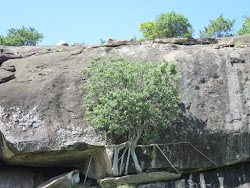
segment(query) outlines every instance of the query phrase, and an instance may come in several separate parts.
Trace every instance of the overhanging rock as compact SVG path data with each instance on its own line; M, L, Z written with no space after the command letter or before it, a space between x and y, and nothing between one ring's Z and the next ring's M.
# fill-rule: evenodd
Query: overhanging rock
M20 48L19 53L7 54L1 53L0 59L5 60L0 67L15 67L15 78L0 84L0 129L4 137L1 144L5 151L1 153L1 159L15 164L37 166L70 165L83 162L87 164L90 156L106 144L98 133L91 131L91 126L84 120L84 110L82 106L84 94L80 86L86 81L81 72L82 68L90 66L90 60L98 56L107 60L110 55L123 57L129 60L137 58L144 58L154 63L158 62L162 59L172 62L179 62L179 68L181 77L181 100L179 104L181 108L182 123L168 128L157 142L163 144L182 142L191 142L195 147L220 166L228 165L250 160L250 100L249 96L250 86L250 70L249 47L241 48L228 47L228 48L213 49L208 45L201 45L187 46L167 43L167 44L150 42L136 45L123 45L115 47L85 49L75 52L76 48L67 47L66 51L60 52L53 50L47 52L45 47L38 52L32 55L34 48L28 47L31 54L27 56L21 53L24 48ZM181 144L177 145L169 145L162 149L175 167L184 171L212 168L217 167L187 145ZM144 170L149 169L167 168L169 165L157 152L154 166L151 162L152 156L144 156L139 148L137 152L142 154L141 165ZM11 47L3 47L4 51L16 51ZM9 155L5 154L8 147ZM56 163L57 155L60 160ZM63 158L67 161L63 164ZM5 59L8 54L9 60ZM245 37L248 41L249 35Z

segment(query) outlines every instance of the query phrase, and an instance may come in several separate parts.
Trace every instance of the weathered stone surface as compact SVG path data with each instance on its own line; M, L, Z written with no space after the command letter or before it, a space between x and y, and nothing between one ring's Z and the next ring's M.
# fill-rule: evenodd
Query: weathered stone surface
M67 42L62 40L56 45L59 46L69 46Z
M80 181L79 172L78 170L74 170L74 171L69 172L58 176L50 179L43 183L36 187L39 188L67 188L76 184Z
M235 43L240 41L240 42L244 43L248 43L249 45L250 41L250 34L246 35L244 35L233 37L222 37L216 38L218 41L218 43L227 43L231 41L235 42Z
M164 43L164 44L168 43L177 44L182 44L188 42L188 38L167 38L165 39L155 39L155 42L160 43Z
M14 156L8 159L11 163L40 166L58 165L60 164L67 165L81 162L84 158L90 156L98 147L94 145L102 145L103 143L98 135L90 131L90 126L83 121L84 113L82 106L82 90L80 86L84 79L81 74L81 70L83 66L80 59L75 56L71 56L71 52L63 52L59 53L49 53L42 56L33 56L27 59L23 58L19 59L6 61L3 66L8 65L14 65L16 69L15 75L17 79L13 83L5 84L1 84L0 93L0 126L5 138L13 144L13 148L9 149L14 152ZM70 57L75 57L74 63L69 63L73 61L68 61ZM46 151L51 153L45 156Z
M176 174L164 172L154 172L150 173L143 173L136 175L130 175L119 177L111 178L107 178L100 180L98 180L99 185L103 188L112 188L117 187L121 185L125 185L129 184L136 185L144 183L158 182L163 181L175 179L179 178L181 176L180 174Z
M137 45L142 44L138 41L128 41L124 40L126 41L117 41L113 43L110 43L102 45L102 46L109 47L115 47L123 45Z
M214 49L220 49L221 46L219 45L212 45L211 47Z
M15 67L10 65L11 66L2 66L0 69L3 69L7 71L14 72L16 71Z
M129 60L141 57L155 63L162 59L173 62L179 62L180 73L182 77L181 82L181 91L180 112L183 122L166 129L161 138L157 143L190 142L205 155L220 166L246 161L250 160L250 119L250 101L249 96L250 84L249 80L250 76L249 47L241 48L222 48L218 50L212 50L210 45L198 45L190 46L171 44L154 43L138 45L123 45L115 47L97 48L82 51L73 55L71 51L78 48L64 47L66 51L58 53L43 53L42 51L49 47L1 47L4 51L1 55L2 66L16 66L15 79L0 85L0 129L2 133L0 157L10 163L33 166L48 166L80 164L88 164L89 157L105 144L97 133L90 131L90 125L84 121L84 111L82 104L83 91L80 87L84 82L84 78L81 73L81 69L90 66L90 60L98 56L107 59L109 55L122 56ZM186 172L199 169L216 168L217 166L202 155L189 145L184 143L176 145L160 146L172 163L180 170ZM143 169L168 169L169 165L162 155L157 151L155 165L151 165L152 156L144 156L141 149L137 149ZM19 53L18 59L12 59L16 56L17 52ZM8 57L5 52L12 52ZM100 175L104 176L105 172Z
M209 187L217 188L221 187L236 188L234 187L241 188L249 188L250 186L250 163L242 163L244 164L239 164L227 167L210 170L202 172L196 172L182 175L181 177L176 180L174 180L163 182L144 184L139 185L135 188L173 188L194 187L192 188L198 187L211 188Z
M245 43L240 43L242 44L238 44L234 47L237 48L244 48L248 46L249 46L249 45Z
M116 43L118 41L116 39L112 38L108 38L107 41L108 44Z
M167 38L163 39L155 39L154 42L159 43L167 44L171 44L188 45L194 45L201 44L199 45L215 44L219 42L215 39L211 38L201 38L197 39L189 38Z
M225 42L225 47L234 47L235 45L234 41L230 41L226 43Z
M7 71L4 69L0 69L0 84L5 82L9 82L7 81L14 79L15 78L15 74L13 72Z
M89 166L89 168L87 176L90 178L95 179L101 179L107 176L111 176L112 172L111 173L112 165L112 160L113 152L112 148L103 148L95 153L92 158L90 162L90 160L85 161L81 167L80 169L81 173L86 175L87 170Z
M8 60L11 59L17 59L24 58L32 56L43 55L43 54L56 52L59 48L56 46L22 46L18 47L10 46L4 46L0 45L0 67L3 62ZM88 48L85 46L77 46L73 47L65 46L60 46L60 49L63 51L71 51L73 52L77 50L83 51L81 50Z
M32 188L34 187L33 178L33 174L31 171L21 168L23 167L15 168L17 167L13 168L2 167L1 165L0 172L0 188Z
M76 47L83 47L87 48L89 46L83 43L73 42L72 41L71 46Z

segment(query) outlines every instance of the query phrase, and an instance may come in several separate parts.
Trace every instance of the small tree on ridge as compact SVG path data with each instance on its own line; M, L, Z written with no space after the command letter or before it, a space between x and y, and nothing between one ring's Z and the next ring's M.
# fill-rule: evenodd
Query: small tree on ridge
M238 31L238 35L243 35L250 34L250 17L246 16L244 16L245 20L242 25L242 28Z
M42 35L44 34L38 33L36 29L31 27L29 28L25 28L23 25L21 29L15 29L13 28L9 29L6 37L0 36L0 45L13 46L22 46L26 45L30 46L34 46L39 42L41 42L41 40L44 36Z
M211 20L209 20L210 24L209 23L208 27L204 27L204 29L202 32L200 29L200 38L211 38L222 37L226 37L233 36L233 34L231 33L233 29L233 26L236 20L235 19L231 21L232 20L226 20L223 18L223 14L221 14L215 21Z

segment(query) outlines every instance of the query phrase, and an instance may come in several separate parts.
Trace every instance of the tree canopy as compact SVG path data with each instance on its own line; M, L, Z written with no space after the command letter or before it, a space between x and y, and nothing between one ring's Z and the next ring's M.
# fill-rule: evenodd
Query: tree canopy
M21 29L15 29L13 28L9 29L6 37L2 36L0 36L0 43L1 45L14 46L22 46L26 45L30 46L34 46L39 42L41 42L41 39L44 37L43 34L39 33L38 32L35 28L29 27L31 28L25 28L23 25Z
M121 57L115 58L111 57L109 61L104 61L100 62L101 58L96 58L92 60L90 69L83 69L83 73L86 77L86 83L82 86L86 92L84 100L84 104L86 111L87 120L90 121L93 127L109 138L113 135L125 137L126 144L121 145L119 150L128 147L129 151L128 156L131 150L131 155L138 173L142 171L137 159L135 151L136 145L141 137L143 141L152 142L158 137L160 131L170 125L179 118L176 114L178 107L177 102L179 99L179 84L180 76L177 76L177 65L174 63L169 63L164 60L156 64L140 59L130 62ZM115 175L119 175L116 171Z
M242 25L242 28L238 31L238 35L243 35L250 34L250 17L246 16L244 16L245 18L245 20Z
M231 22L231 20L226 20L223 18L223 14L221 14L215 21L211 20L209 20L210 24L209 23L208 27L204 27L204 31L200 30L200 37L203 38L209 38L224 37L233 36L232 32L233 30L233 26L236 20L234 18Z
M143 32L143 37L148 40L152 40L156 38L161 38L182 37L192 37L194 31L192 27L187 18L180 14L178 14L173 11L169 13L162 13L158 16L156 17L156 21L154 22L150 21L141 23L139 30Z

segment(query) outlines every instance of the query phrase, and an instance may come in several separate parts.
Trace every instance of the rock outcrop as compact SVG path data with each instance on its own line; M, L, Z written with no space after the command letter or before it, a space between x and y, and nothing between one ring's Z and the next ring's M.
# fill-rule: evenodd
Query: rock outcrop
M214 168L250 161L250 66L249 45L242 48L231 47L216 49L211 49L211 42L205 46L200 42L195 45L183 39L183 44L179 45L173 42L153 41L141 43L132 41L122 42L117 41L105 45L88 47L77 47L59 46L64 50L57 50L58 47L8 47L0 46L0 129L1 133L0 142L1 147L0 156L2 160L11 164L30 166L80 166L85 163L83 170L87 168L89 159L92 154L103 156L102 149L105 143L99 134L91 131L91 126L84 121L84 110L82 106L82 99L84 94L81 87L85 79L81 73L81 69L90 66L90 60L98 56L107 59L110 55L123 57L129 60L136 58L144 58L155 63L163 59L170 61L178 62L181 76L181 100L179 104L181 108L182 123L168 128L157 143L170 145L160 146L173 164L179 171L184 172ZM143 169L157 171L157 169L166 170L171 167L158 150L154 152L154 157L143 154L142 149L137 149ZM95 178L95 174L97 169L96 164L103 164L103 157L94 157L90 166L91 178ZM235 42L241 40L248 45L250 35L239 38L229 38ZM98 178L110 175L107 169ZM11 67L14 72L3 67Z

